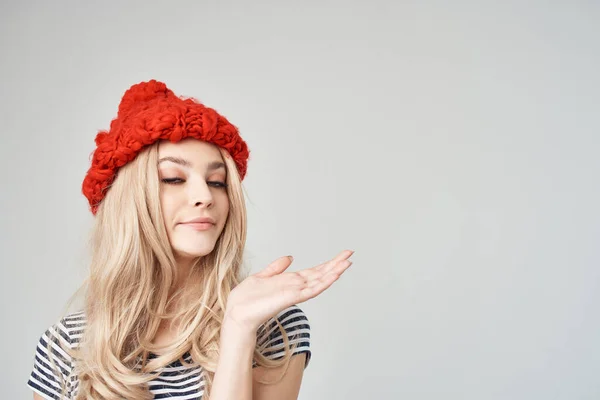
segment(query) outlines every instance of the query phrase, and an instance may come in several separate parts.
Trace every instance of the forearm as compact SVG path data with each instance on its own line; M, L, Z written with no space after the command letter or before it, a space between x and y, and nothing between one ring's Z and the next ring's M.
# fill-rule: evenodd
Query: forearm
M253 353L256 342L256 333L240 328L236 323L225 319L221 329L220 353L211 391L210 400L252 400L252 365Z

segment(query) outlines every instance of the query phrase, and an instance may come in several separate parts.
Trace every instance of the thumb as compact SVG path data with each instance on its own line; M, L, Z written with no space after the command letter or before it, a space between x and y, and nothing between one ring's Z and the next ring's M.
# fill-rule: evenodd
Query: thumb
M293 260L293 256L285 256L279 258L270 264L268 266L258 273L254 275L262 278L269 277L273 276L279 274L286 270L291 264Z

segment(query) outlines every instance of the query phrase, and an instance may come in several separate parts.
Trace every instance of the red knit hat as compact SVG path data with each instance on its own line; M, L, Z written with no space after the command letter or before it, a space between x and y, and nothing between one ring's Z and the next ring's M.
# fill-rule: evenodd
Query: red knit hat
M164 138L174 143L188 137L212 143L227 150L235 162L241 179L245 178L249 151L246 143L239 135L239 130L223 116L192 98L177 97L163 82L151 80L133 85L123 95L116 118L111 122L109 131L100 131L95 138L96 147L94 151L91 166L83 180L82 191L89 202L91 211L95 215L99 205L116 176L118 169L135 158L144 147Z

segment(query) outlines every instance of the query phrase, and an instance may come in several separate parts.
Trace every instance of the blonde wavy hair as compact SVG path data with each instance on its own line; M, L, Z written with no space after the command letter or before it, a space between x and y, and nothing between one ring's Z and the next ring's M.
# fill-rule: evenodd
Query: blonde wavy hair
M98 209L90 238L91 252L90 275L79 290L85 292L85 330L78 349L64 349L76 360L73 374L78 374L79 386L76 399L152 399L147 383L159 375L158 369L176 360L187 366L201 366L204 380L204 398L208 399L219 356L220 331L228 296L247 274L242 270L247 224L243 187L234 162L225 149L219 148L227 170L228 197L230 202L229 214L224 228L211 253L197 260L192 270L194 282L199 282L200 291L173 291L174 282L180 277L164 224L159 197L158 146L157 142L141 151L135 160L122 167ZM288 368L293 348L280 322L275 317L264 323L257 332L257 343L254 353L254 362L258 367L275 368L284 365L283 372L275 381L260 381L265 384L275 383L281 380ZM147 357L157 348L152 343L161 323L167 320L176 321L181 330L174 342L155 358ZM276 361L264 357L270 332L276 325L284 340L284 356ZM193 362L189 363L183 357L189 351ZM63 382L63 395L67 385Z

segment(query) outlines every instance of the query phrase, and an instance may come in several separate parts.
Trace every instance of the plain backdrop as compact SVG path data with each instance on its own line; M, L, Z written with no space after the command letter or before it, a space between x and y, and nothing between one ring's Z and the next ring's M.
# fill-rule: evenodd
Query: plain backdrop
M0 397L10 399L32 398L26 385L38 337L55 321L87 272L87 237L93 219L80 189L98 130L108 128L124 91L134 83L154 78L165 82L176 94L194 97L227 116L240 129L252 152L245 184L249 216L247 262L255 272L282 255L295 255L291 270L311 267L347 248L355 250L352 268L324 294L301 305L311 322L313 359L305 372L300 399L570 399L600 399L600 211L600 120L600 7L597 1L236 1L197 1L160 2L4 1L0 7L0 155L1 189L0 293L2 305Z

